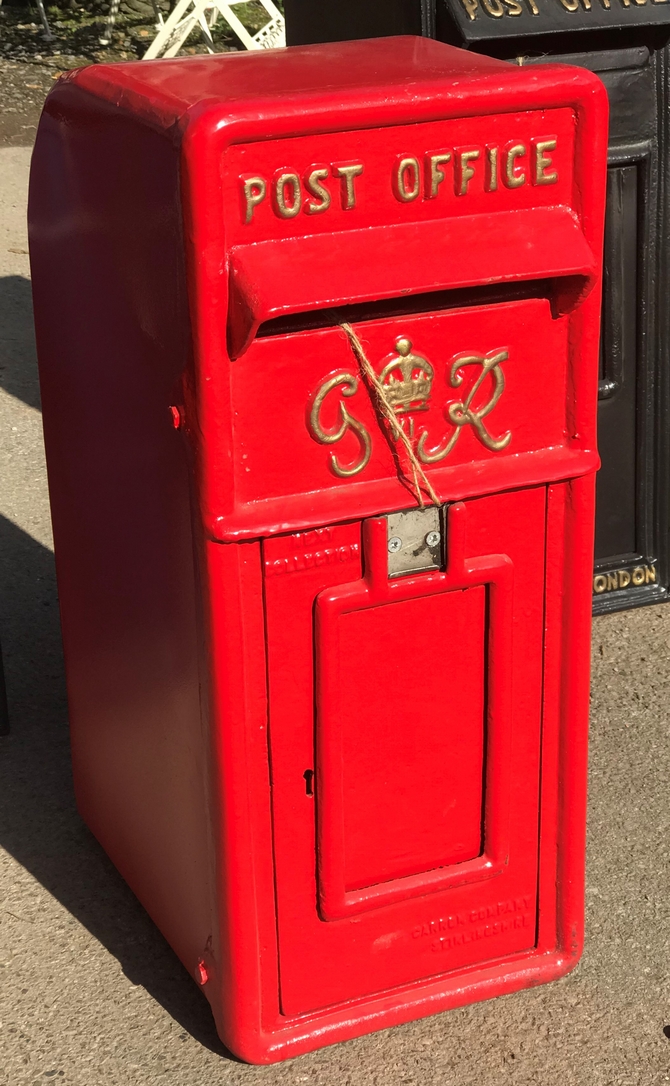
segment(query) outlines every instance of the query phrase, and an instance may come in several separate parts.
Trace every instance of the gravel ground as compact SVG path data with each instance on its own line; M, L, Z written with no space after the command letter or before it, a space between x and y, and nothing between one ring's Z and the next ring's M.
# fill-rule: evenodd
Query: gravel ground
M0 114L0 144L7 146L32 145L43 104L46 95L62 70L56 63L34 62L29 63L0 59L0 100L2 107Z
M62 71L97 62L109 62L141 58L155 33L154 23L142 14L119 13L109 46L102 46L99 39L104 36L109 5L107 0L91 0L90 9L46 7L54 40L47 41L34 9L20 4L0 5L0 145L32 145L45 96ZM248 3L237 5L235 10L252 32L260 27L268 18L252 0ZM238 40L221 20L213 33L217 50L224 52L238 49ZM182 50L184 54L205 53L206 49L198 32L194 32ZM168 13L168 2L160 0L160 6Z

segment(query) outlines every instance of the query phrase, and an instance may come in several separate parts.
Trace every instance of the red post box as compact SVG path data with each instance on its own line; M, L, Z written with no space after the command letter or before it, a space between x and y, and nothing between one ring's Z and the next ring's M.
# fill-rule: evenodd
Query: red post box
M86 821L208 997L224 1044L246 1060L268 1062L361 1033L554 978L573 967L581 950L599 292L606 151L606 96L596 76L574 67L516 67L423 39L400 38L243 55L92 67L62 78L47 100L32 164L30 224L37 329L78 802Z

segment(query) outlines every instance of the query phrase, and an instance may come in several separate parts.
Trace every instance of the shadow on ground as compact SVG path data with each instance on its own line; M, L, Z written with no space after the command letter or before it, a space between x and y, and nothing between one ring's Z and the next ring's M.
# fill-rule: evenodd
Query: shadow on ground
M76 810L71 779L65 690L53 554L5 518L0 516L0 617L12 732L0 741L0 844L117 958L130 982L142 986L200 1043L220 1055L227 1055L216 1034L213 1019L206 1000L82 822ZM29 281L17 275L0 279L0 387L34 407L39 407L39 392L32 340L32 313Z
M31 280L19 275L0 277L0 387L29 406L39 410L41 406L38 376L35 354L32 314Z

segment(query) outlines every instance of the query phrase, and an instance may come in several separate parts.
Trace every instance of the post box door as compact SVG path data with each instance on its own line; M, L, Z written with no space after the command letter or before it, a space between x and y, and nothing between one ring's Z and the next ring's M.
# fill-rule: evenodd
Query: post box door
M269 722L282 1012L294 1015L527 950L536 943L536 922L546 499L544 486L470 500L449 508L447 572L374 582L387 558L385 522L352 523L265 540L264 554L270 717Z

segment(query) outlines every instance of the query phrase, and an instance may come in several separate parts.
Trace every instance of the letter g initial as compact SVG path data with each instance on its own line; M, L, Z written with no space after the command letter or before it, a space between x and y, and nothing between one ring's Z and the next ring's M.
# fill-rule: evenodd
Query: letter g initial
M361 447L361 454L359 460L351 466L341 466L335 454L331 454L330 460L332 470L338 477L345 478L359 474L368 464L371 454L371 438L364 425L352 416L343 401L339 401L340 425L335 429L327 430L323 428L320 418L321 410L325 399L333 389L341 387L342 397L352 397L358 389L358 378L348 373L343 373L327 379L320 387L316 394L309 414L308 427L315 440L322 444L334 444L343 439L349 429L353 430L359 440Z

